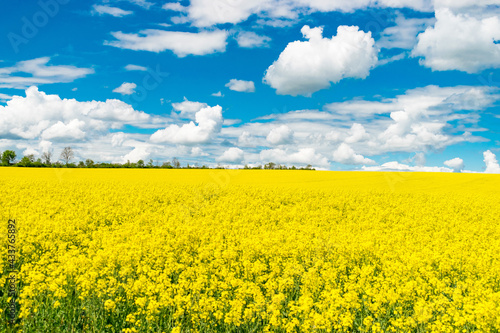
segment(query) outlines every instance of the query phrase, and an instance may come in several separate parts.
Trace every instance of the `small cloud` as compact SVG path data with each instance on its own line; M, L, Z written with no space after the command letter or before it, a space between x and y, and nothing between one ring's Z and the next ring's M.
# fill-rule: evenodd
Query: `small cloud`
M244 153L242 149L235 147L234 147L227 149L221 156L217 158L217 161L223 162L234 163L240 163L243 161L244 157Z
M174 11L179 12L187 12L187 10L188 8L183 6L179 3L178 2L176 3L167 3L162 6L163 9L166 10Z
M93 8L93 12L100 15L104 15L105 14L110 15L116 17L121 17L133 14L133 12L131 11L123 10L119 8L102 5L94 5Z
M464 169L464 163L463 159L459 158L453 158L455 159L448 160L444 162L444 166L445 165L453 169L454 171L455 172L459 172Z
M221 92L220 90L219 92L211 94L211 96L218 97L223 97L224 96Z
M73 92L74 90L74 92L78 90L79 89L75 87L75 88L72 89Z
M148 69L146 67L137 65L130 64L124 67L128 71L147 71Z
M274 128L272 129L266 138L266 140L270 143L274 145L279 145L291 143L293 140L293 131L286 125L281 125L280 127Z
M255 85L253 81L248 81L233 79L231 79L225 86L229 88L230 90L240 92L246 92L251 93L255 92Z
M122 94L123 95L132 95L134 92L135 94L135 88L137 88L137 85L134 83L128 83L126 82L117 88L113 90L113 92Z
M256 33L252 32L241 32L237 35L236 39L240 47L247 48L269 47L269 43L272 39L270 37L257 35Z
M342 143L333 154L333 160L336 162L349 165L370 164L377 164L373 160L366 158L359 154L356 154L352 148L348 145L346 143Z

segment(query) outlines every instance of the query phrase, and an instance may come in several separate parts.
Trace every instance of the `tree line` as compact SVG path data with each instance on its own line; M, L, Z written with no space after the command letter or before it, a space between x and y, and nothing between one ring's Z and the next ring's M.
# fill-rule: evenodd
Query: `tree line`
M43 152L40 158L35 159L35 155L31 154L23 156L20 160L16 162L16 153L12 150L5 150L1 155L1 166L31 167L47 167L86 168L142 168L185 169L211 169L205 165L199 166L198 164L190 165L189 163L183 167L177 158L173 158L172 161L163 162L161 165L151 159L147 163L141 159L134 163L128 161L125 163L117 163L95 162L91 159L87 159L77 163L71 162L74 158L74 150L70 147L65 147L62 151L58 159L56 161L52 151L47 151ZM310 165L298 168L294 166L288 167L289 166L268 162L270 163L251 167L245 164L244 169L286 170L316 170ZM214 169L225 169L219 165Z

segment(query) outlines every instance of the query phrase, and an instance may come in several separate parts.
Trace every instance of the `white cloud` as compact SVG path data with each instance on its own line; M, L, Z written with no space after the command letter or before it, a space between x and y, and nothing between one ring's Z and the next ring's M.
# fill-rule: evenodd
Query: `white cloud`
M182 117L189 118L193 117L194 115L202 109L207 107L209 106L205 103L190 101L185 97L184 96L184 101L179 103L172 103L172 107L173 107L175 111L180 112L180 116Z
M0 68L0 88L25 89L32 85L50 84L57 83L64 83L71 82L79 78L82 78L90 74L94 73L94 70L89 68L80 68L73 66L57 65L47 65L50 60L49 56L30 60L18 62L15 66Z
M137 65L130 64L124 67L128 71L147 71L148 69L146 67Z
M221 91L220 91L216 93L212 93L211 96L218 97L222 97L224 96Z
M478 19L467 14L454 14L448 9L438 9L435 14L437 20L434 27L430 27L418 36L418 43L411 54L422 57L421 64L432 69L437 71L456 70L464 71L468 73L476 73L488 68L496 68L500 67L500 45L494 42L500 40L500 19L496 16L492 16Z
M264 36L259 35L253 32L249 32L248 31L244 32L240 32L237 36L236 39L240 47L247 48L269 47L269 43L271 40L271 38Z
M63 140L81 140L85 138L85 132L81 129L85 127L85 122L77 119L74 119L66 124L60 121L45 129L41 134L41 138L44 140L52 140L56 139Z
M192 147L191 151L191 155L195 157L205 156L209 156L210 155L206 153L199 147Z
M415 45L417 41L417 36L419 32L423 32L426 28L434 23L436 19L420 18L405 18L403 15L399 14L395 21L396 25L386 28L381 34L381 38L376 43L379 47L389 49L398 48L411 50Z
M330 82L335 83L345 78L366 78L369 74L370 70L377 62L377 50L374 46L374 42L370 32L366 33L353 26L338 26L337 35L330 39L322 37L323 29L304 26L301 31L304 36L309 41L297 41L290 43L280 55L278 59L267 70L264 78L264 82L276 89L278 94L301 95L309 96L316 91L330 87Z
M416 166L411 166L394 161L385 163L380 166L375 166L369 167L363 166L361 170L368 171L403 171L424 172L453 172L454 170L449 168L441 167Z
M450 160L445 161L444 164L445 165L451 168L456 172L459 172L464 169L464 163L463 159L457 157Z
M486 168L485 173L500 173L500 166L497 160L496 155L489 150L488 150L483 153L484 161L486 165Z
M171 125L163 130L159 130L149 137L151 141L157 143L174 143L188 145L208 142L214 135L220 131L223 122L222 113L222 107L218 106L204 108L197 112L195 118L195 122L191 121L190 123L182 125L181 127L175 124Z
M123 84L113 90L113 92L122 94L123 95L130 95L135 93L135 88L136 90L137 86L135 83L131 83L125 82Z
M128 34L121 32L113 32L112 34L117 40L104 42L107 45L125 49L155 52L161 52L166 50L170 50L175 53L178 57L184 57L190 55L205 55L220 52L225 52L226 46L227 32L222 30L208 31L204 31L197 33L150 29L141 31L137 34Z
M112 7L103 5L94 5L92 10L96 13L101 15L106 14L111 15L115 17L121 17L133 14L133 12L131 11L124 10L116 7Z
M73 99L62 99L56 95L48 95L31 86L26 92L26 97L14 96L12 100L8 101L6 106L0 106L0 136L27 139L62 140L80 140L85 138L87 133L91 133L93 137L112 128L117 129L126 124L140 125L151 120L150 116L142 112L135 111L132 107L118 100L108 100L104 102L93 101L89 102L80 102Z
M150 156L151 154L149 147L145 145L140 145L134 148L134 149L124 156L122 158L122 163L130 162L135 163L140 160L146 161Z
M343 142L333 153L333 160L336 162L349 165L372 164L376 162L368 158L366 158L359 154L356 154L354 150L350 146Z
M255 92L255 85L253 81L248 81L233 79L231 79L225 86L229 88L230 90L240 92L246 92L250 93Z
M111 141L113 147L118 147L122 146L124 142L127 138L127 134L122 132L112 134Z
M397 8L409 8L421 11L432 11L432 5L430 0L353 0L349 1L341 0L254 0L250 1L240 0L191 0L189 6L183 7L176 3L167 5L163 8L170 10L174 10L184 14L176 19L179 21L189 22L198 27L206 27L218 24L230 23L235 24L245 21L252 15L256 14L261 18L258 23L260 26L263 23L267 25L283 26L303 15L308 15L315 12L353 12L359 9L365 9L369 7L378 8L392 7Z
M224 152L221 156L217 158L217 161L223 162L234 163L241 163L244 159L244 151L239 148L235 147L231 147L225 151Z
M180 3L176 2L169 2L171 3L166 3L161 7L165 10L168 10L180 12L185 12L187 11L187 7L182 6Z
M272 149L264 150L260 152L260 157L261 161L266 162L271 162L284 164L291 165L291 164L306 165L310 164L314 166L328 166L329 164L327 158L316 152L314 148L301 148L296 152L292 152L280 149Z
M281 145L291 143L293 140L293 131L286 125L282 125L280 126L272 129L267 136L266 139L268 142L274 145Z
M363 125L358 123L354 123L351 128L349 132L350 136L345 139L345 142L350 144L366 140L370 137L369 136L365 129Z

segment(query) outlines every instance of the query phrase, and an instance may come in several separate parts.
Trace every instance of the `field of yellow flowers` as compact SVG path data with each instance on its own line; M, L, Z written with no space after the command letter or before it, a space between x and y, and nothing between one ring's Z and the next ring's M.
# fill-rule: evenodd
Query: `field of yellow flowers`
M386 173L242 170L141 170L0 168L0 213L4 240L8 239L7 220L16 219L16 247L17 329L26 332L443 332L499 332L500 325L500 176L476 174ZM8 278L10 273L7 249L4 245L2 252L2 279L5 283L0 294L0 331L10 331Z

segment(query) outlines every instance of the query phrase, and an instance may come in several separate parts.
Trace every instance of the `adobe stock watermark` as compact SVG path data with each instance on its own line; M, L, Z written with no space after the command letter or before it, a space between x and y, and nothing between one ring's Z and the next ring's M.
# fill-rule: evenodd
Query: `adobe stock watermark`
M165 78L169 76L169 73L161 71L159 63L154 70L148 66L146 75L142 79L141 84L136 86L134 89L134 93L123 97L123 101L128 104L135 108L137 104L145 100L148 96L149 92L156 90L160 85L164 82Z
M43 28L49 23L51 19L59 14L61 6L68 4L70 0L39 0L37 4L41 8L30 17L23 16L21 19L22 24L19 32L9 32L7 37L13 49L16 54L20 52L20 46L28 44L30 40L34 39Z

